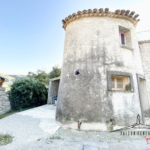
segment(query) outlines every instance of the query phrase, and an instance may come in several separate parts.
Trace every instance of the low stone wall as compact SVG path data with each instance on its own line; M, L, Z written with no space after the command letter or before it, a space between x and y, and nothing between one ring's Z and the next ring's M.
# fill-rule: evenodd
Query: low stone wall
M5 88L4 87L0 87L0 115L5 113L9 111L11 109L9 100L8 99L7 94L5 92Z

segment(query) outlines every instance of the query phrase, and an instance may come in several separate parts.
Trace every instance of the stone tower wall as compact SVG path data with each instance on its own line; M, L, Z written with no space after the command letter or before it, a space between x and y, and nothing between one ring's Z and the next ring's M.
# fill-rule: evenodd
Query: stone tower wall
M67 124L66 126L73 128L77 128L77 124L78 120L84 120L85 122L83 126L82 125L83 129L92 129L107 130L107 123L109 123L111 119L115 120L117 125L128 125L135 122L137 114L141 115L141 111L139 99L136 75L138 73L143 74L142 66L136 33L134 24L127 20L107 17L85 17L71 22L65 27L66 31L65 40L63 60L63 64L60 83L59 90L59 94L56 113L56 120L63 124ZM108 76L112 73L118 73L127 74L132 76L133 87L132 92L121 92L113 91L109 90L109 81ZM131 34L131 43L132 47L120 46L119 30L119 26L129 29ZM75 71L79 71L80 75L75 75Z

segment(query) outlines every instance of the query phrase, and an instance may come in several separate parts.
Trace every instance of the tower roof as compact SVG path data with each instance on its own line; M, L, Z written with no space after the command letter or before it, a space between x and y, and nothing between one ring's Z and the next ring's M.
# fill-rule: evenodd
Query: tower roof
M69 23L75 20L86 17L104 17L119 18L128 20L134 24L136 26L138 21L140 21L140 20L136 18L140 15L136 14L136 16L134 11L129 12L131 11L129 10L121 10L117 9L117 10L113 12L109 11L109 8L104 8L106 9L101 8L99 9L92 9L94 10L90 9L81 11L76 12L78 13L72 13L74 14L70 15L63 20L62 19L63 24L63 28L66 29L66 27L68 24Z

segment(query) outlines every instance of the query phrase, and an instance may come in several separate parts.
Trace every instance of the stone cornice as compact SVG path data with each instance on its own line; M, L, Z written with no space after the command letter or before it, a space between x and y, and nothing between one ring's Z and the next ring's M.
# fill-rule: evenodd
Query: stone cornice
M138 14L134 15L135 13L134 11L130 12L130 10L121 10L117 9L115 12L111 12L110 13L109 8L105 8L103 11L103 8L99 8L101 9L95 9L91 10L91 9L80 11L76 12L78 13L72 13L74 14L70 15L63 20L62 21L64 30L65 28L66 30L66 26L71 22L78 19L86 17L104 17L119 18L123 19L128 20L134 24L136 26L138 21L140 21L140 20L136 18L139 16Z

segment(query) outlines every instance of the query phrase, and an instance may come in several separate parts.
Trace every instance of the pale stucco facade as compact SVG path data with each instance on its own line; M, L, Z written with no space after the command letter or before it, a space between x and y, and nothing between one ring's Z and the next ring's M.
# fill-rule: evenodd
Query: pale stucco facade
M149 102L150 100L150 40L142 40L144 41L139 41L139 45L141 56L142 63L144 74L146 79L146 83L148 96Z
M78 121L82 121L81 130L99 130L103 131L110 130L110 122L113 122L113 127L129 125L135 123L137 114L144 118L141 103L142 103L139 94L140 81L136 80L145 77L144 75L138 41L135 29L138 20L136 19L138 15L133 16L133 12L129 13L128 11L120 11L110 12L106 8L103 12L101 8L99 11L94 9L92 12L90 10L76 13L77 15L73 14L71 19L69 15L63 22L63 26L66 32L65 37L63 60L60 82L59 84L58 99L56 114L56 119L58 123L66 127L77 129L77 125ZM131 89L128 91L114 91L112 87L112 76L125 76L130 78ZM120 41L119 32L127 30L126 39L127 45L121 45Z

